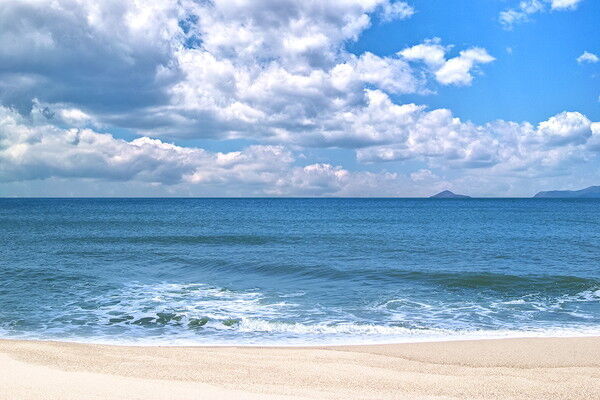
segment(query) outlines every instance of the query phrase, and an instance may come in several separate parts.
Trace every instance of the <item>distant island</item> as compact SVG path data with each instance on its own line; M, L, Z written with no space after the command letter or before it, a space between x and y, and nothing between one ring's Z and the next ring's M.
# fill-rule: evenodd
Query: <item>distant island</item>
M448 190L445 190L432 196L430 196L430 198L449 199L465 199L470 198L472 197L464 195L458 194L456 194Z
M536 194L533 198L600 198L600 186L591 186L581 190L564 190L546 191L542 191Z

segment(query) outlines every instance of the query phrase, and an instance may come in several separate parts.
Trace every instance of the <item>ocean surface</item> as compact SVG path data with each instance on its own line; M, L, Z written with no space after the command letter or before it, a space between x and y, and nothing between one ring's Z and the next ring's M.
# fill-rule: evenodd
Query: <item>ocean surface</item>
M396 342L488 337L585 335L600 334L600 200L521 199L441 200L425 199L0 199L0 337L136 344L238 344L285 345Z

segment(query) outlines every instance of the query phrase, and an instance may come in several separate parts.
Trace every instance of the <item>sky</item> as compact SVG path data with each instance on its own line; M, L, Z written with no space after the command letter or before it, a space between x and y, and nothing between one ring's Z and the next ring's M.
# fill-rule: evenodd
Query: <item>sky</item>
M480 197L528 197L542 190L583 188L600 182L600 2L592 0L326 0L108 0L100 2L90 0L0 1L0 196L8 197L267 196L422 197L444 190Z

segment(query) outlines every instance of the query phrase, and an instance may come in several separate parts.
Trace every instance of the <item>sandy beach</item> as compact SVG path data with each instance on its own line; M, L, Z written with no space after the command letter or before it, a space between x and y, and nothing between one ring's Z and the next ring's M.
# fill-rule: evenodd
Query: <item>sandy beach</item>
M589 338L536 338L377 345L299 348L217 347L142 347L6 340L0 341L0 399L300 399L600 399L600 337Z

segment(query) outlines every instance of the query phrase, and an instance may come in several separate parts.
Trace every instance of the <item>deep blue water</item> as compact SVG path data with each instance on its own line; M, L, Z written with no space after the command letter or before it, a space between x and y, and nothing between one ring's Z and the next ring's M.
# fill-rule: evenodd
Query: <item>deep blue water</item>
M229 344L284 344L404 341L461 337L600 334L600 200L515 199L463 200L397 199L0 199L0 336L109 342Z

